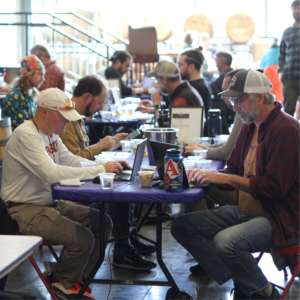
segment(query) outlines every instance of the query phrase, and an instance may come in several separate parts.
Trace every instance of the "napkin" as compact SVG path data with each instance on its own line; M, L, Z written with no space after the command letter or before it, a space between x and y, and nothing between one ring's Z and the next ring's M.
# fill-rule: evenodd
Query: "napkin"
M84 182L80 182L80 180L78 179L75 179L71 180L64 180L60 181L60 185L71 186L80 186L86 183Z

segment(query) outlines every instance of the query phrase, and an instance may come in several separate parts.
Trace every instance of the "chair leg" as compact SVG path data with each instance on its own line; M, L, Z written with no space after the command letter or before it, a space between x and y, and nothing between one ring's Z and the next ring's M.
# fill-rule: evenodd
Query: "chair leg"
M298 261L297 254L294 254L294 257L297 261L297 266L294 272L293 273L291 278L288 283L279 299L279 300L283 300L288 292L290 288L290 287L294 281L295 278L299 272L300 268L300 262Z
M43 282L51 296L53 300L58 300L57 296L54 293L51 287L48 283L46 279L40 270L40 269L36 263L34 259L31 254L31 256L29 256L29 259L33 266L37 272L39 276Z
M58 257L55 251L52 246L48 246L49 249L53 255L56 260L57 261L58 261Z

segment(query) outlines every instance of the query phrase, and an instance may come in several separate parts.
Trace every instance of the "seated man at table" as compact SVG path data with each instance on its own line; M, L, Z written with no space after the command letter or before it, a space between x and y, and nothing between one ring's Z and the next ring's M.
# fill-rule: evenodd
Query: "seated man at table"
M41 45L35 45L30 51L32 55L36 55L42 62L46 69L45 78L44 82L38 87L39 91L41 91L51 87L54 88L56 87L63 91L65 90L65 86L66 80L65 72L62 67L58 64L56 60L51 60L51 57L49 52L47 48Z
M72 102L65 93L56 88L49 88L39 94L37 101L37 109L33 118L26 121L13 132L5 148L2 179L1 196L4 201L13 220L17 221L20 233L26 235L35 235L40 236L45 240L63 246L60 257L54 270L48 277L56 294L63 299L67 297L74 296L79 292L82 279L87 278L99 257L100 249L100 235L99 210L75 204L69 201L52 199L52 185L63 180L85 180L92 179L100 173L105 172L121 173L124 168L131 169L126 162L96 162L96 166L85 168L80 168L80 163L88 160L72 154L64 145L58 135L63 134L66 126L69 122L82 118L75 110ZM106 239L110 234L112 226L110 218L106 215L105 219L106 227ZM90 294L84 293L84 299L95 299Z
M115 139L120 140L128 135L124 133L117 134L114 138L107 136L100 142L89 147L89 141L85 130L84 121L81 119L69 123L66 127L65 131L60 137L68 150L74 154L90 160L94 160L94 155L98 154L102 151L112 146L116 143ZM133 236L132 237L123 239L116 241L114 245L115 249L112 264L117 267L130 269L140 271L145 271L156 267L156 264L151 261L144 258L141 254L149 254L155 252L155 247L141 242L137 237ZM78 84L74 90L72 100L75 104L75 109L80 115L91 116L99 110L103 109L103 104L106 99L107 93L107 89L100 77L97 75L88 75L79 80ZM117 238L124 236L130 233L132 224L129 203L114 203L112 211L113 227L113 235Z
M155 77L157 81L158 90L150 96L152 101L147 100L143 100L137 110L141 111L144 113L154 113L155 109L153 105L156 107L161 105L161 94L167 97L166 100L166 107L177 106L204 107L203 101L200 95L195 88L192 87L188 81L182 81L181 79L180 72L176 64L172 62L164 61L160 61L157 65L154 71L148 72L147 75L149 77Z
M281 110L282 106L280 102L274 102L273 96L270 92L270 81L264 74L251 70L245 70L237 73L231 80L229 89L219 94L231 98L232 105L244 124L238 137L237 142L227 161L227 168L218 172L206 170L194 170L189 175L189 180L200 182L211 182L217 184L225 184L239 190L238 206L224 206L217 209L191 213L179 217L173 221L171 232L175 239L189 251L203 268L210 275L221 285L232 277L235 287L234 299L279 299L279 294L275 287L267 280L251 253L265 251L275 247L299 244L299 136L300 124L293 118Z
M128 52L124 51L116 51L114 55L111 57L112 65L106 69L104 74L106 79L120 79L122 97L123 96L127 96L145 93L146 92L148 91L148 88L134 85L130 86L132 87L125 85L125 84L122 79L122 76L127 73L131 66L133 58L132 57Z
M97 143L93 145L89 145L89 138L86 133L84 121L81 117L79 120L73 121L67 124L65 131L60 137L68 150L74 154L90 160L94 160L94 156L99 154L115 145L120 140L125 138L128 134L124 133L117 134L113 137L107 136ZM97 111L102 110L104 101L106 100L107 94L107 89L101 79L98 75L87 75L79 80L78 85L75 87L71 101L75 103L75 109L81 116L92 117Z
M8 116L11 118L12 126L13 131L18 125L23 123L26 119L31 117L35 114L36 106L35 99L38 94L38 90L37 89L44 80L45 69L42 63L35 55L31 55L21 59L20 78L16 83L16 84L7 94L4 100L1 100L2 116Z

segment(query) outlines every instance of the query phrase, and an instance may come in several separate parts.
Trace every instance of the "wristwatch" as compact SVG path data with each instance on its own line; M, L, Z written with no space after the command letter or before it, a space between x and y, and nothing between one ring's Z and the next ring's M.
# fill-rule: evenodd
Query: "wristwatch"
M159 110L160 109L160 105L159 104L155 104L154 106L154 110Z

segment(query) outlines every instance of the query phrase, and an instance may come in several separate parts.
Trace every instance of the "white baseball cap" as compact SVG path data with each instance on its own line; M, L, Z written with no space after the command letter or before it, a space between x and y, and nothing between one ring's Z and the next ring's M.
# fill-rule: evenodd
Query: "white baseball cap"
M163 76L170 78L178 77L180 74L179 70L176 64L172 62L166 61L162 61L158 63L155 69L155 70L148 72L146 76L148 77Z
M226 97L236 97L244 94L253 93L269 93L272 86L270 81L265 75L260 72L252 70L244 70L240 71L233 76L230 82L229 89L225 91L218 93L218 95L222 95Z
M45 107L49 109L59 111L62 116L66 119L70 121L75 121L81 119L81 117L77 112L75 109L75 103L71 101L67 94L64 93L64 92L57 88L49 88L44 90L39 94L39 95L36 102L36 105L40 107Z

